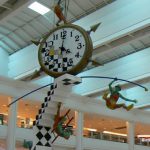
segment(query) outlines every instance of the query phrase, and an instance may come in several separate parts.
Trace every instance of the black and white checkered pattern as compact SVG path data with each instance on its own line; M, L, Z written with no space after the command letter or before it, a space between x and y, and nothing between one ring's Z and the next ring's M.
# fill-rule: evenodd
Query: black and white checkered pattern
M81 83L82 82L72 80L68 78L62 80L63 85L76 85Z
M42 104L38 114L34 123L33 129L34 135L36 137L34 137L32 150L51 150L52 145L51 142L52 141L53 141L54 136L51 136L51 132L50 123L51 123L48 119L48 123L47 121L46 124L44 119L44 125L43 122L41 124L41 120L43 117L47 112L47 108L48 106L48 109L51 102L49 101L53 101L54 102L52 98L52 95L56 94L55 93L56 88L60 89L59 88L58 84L61 85L70 87L70 85L76 85L81 83L81 80L80 80L73 76L68 74L65 75L58 78L60 79L56 80L55 79L56 83L55 84L50 86L50 90L48 92L46 97L45 98L44 102ZM57 106L58 105L54 106L57 107Z
M42 57L44 62L45 62L44 64L46 67L48 69L55 72L65 72L70 69L71 69L71 68L73 64L70 63L70 59L66 58L68 57L63 57L62 59L62 56L58 54L56 50L55 49L55 54L51 55L49 55L49 49L46 49L46 47L42 49Z
M45 108L48 107L48 102L51 101L51 95L55 94L54 93L54 89L57 88L57 84L52 85L50 87L50 91L48 91L47 96L46 96L44 101L41 106L41 110L40 108L39 113L36 117L36 120L34 122L33 131L35 135L34 139L33 144L32 150L37 150L37 146L43 146L42 150L43 149L45 148L43 147L51 147L51 128L49 127L47 127L39 125L39 121L42 117L42 114L46 113L45 112Z
M39 119L43 118L42 117L42 114L45 113L45 108L48 107L48 102L51 101L51 95L55 94L54 93L54 89L57 88L57 84L53 85L50 86L50 91L47 92L47 96L45 97L44 101L41 105L41 109L40 107L39 112L37 116L36 115L36 120L34 121L34 125L39 125Z
M51 137L51 128L47 127L39 126L34 126L33 131L34 129L35 137L35 142L34 140L35 144L36 145L51 147L51 139L50 141Z

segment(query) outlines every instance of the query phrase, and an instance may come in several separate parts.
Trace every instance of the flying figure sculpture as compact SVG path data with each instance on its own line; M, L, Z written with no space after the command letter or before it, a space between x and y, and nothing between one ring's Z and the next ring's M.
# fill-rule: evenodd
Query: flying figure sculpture
M127 111L131 110L134 106L134 105L133 103L138 103L137 102L137 100L132 100L125 97L120 94L121 88L119 85L117 85L114 87L112 87L112 85L116 80L117 82L117 78L116 78L111 82L109 84L109 89L110 93L108 92L106 92L103 96L103 98L106 102L106 106L110 109L115 110L113 109L121 108L121 107L127 110ZM117 104L117 102L119 99L120 98L126 101L132 102L134 102L131 104L127 106L125 103L123 103Z

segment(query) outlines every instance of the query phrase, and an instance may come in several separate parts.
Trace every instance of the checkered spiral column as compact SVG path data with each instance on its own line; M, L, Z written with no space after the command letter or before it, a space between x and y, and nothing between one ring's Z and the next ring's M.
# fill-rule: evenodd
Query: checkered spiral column
M33 144L32 150L51 150L52 146L51 140L52 142L54 138L51 133L52 129L50 128L53 126L54 116L56 115L57 111L58 101L55 101L54 97L53 96L58 94L57 91L58 90L66 92L65 96L66 94L66 97L68 93L71 92L72 86L76 85L81 83L81 79L77 77L67 74L64 75L60 77L55 80L56 83L50 86L50 91L48 91L47 96L46 96L44 101L41 106L41 109L40 109L35 121L34 122L33 131L34 135ZM61 97L61 92L59 96Z
M54 93L54 89L57 87L56 83L55 85L51 85L50 87L50 91L48 91L47 96L46 96L44 101L41 105L41 109L39 111L38 115L36 116L36 120L34 122L33 131L34 135L33 144L32 150L51 150L51 133L50 120L51 122L50 118L53 119L53 115L49 112L49 113L46 112L46 108L49 107L51 101L51 97ZM49 118L49 120L44 118L46 113L47 113L47 114Z

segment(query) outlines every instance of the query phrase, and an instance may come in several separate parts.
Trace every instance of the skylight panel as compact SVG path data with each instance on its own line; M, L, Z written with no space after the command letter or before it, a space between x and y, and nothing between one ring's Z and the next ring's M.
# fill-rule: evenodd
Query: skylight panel
M46 14L47 13L51 10L50 9L38 2L34 2L27 7L38 13L42 15Z

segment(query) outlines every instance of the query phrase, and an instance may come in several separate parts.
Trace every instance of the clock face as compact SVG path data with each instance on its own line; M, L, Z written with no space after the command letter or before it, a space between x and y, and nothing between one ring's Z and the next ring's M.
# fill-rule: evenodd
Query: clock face
M57 28L46 37L42 42L39 53L40 63L42 67L44 67L46 73L51 74L52 73L57 74L53 76L58 76L67 72L74 72L75 69L78 73L79 71L79 70L83 68L83 62L86 61L86 55L89 56L87 53L90 48L92 51L92 46L91 41L86 31L79 27L74 25L65 25Z

